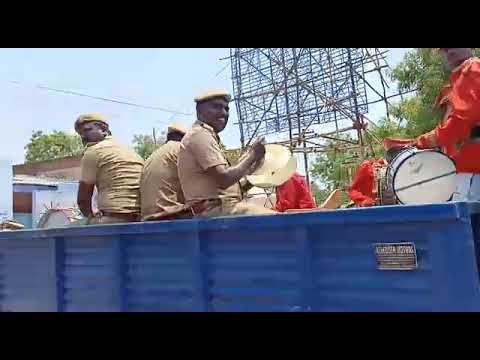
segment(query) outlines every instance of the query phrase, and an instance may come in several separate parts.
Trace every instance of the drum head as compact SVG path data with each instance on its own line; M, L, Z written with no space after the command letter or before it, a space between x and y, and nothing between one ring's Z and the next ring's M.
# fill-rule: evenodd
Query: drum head
M262 163L258 169L256 169L254 173L246 177L249 182L256 187L265 188L269 188L279 186L285 182L295 173L297 166L296 158L292 156L287 147L275 144L267 144L265 147L265 157Z
M454 162L448 157L441 152L429 150L422 150L424 151L407 152L396 157L395 162L392 162L393 180L392 182L396 197L403 204L423 204L445 202L449 200L455 190L455 182L456 170Z
M70 225L76 217L73 210L67 209L50 209L41 217L38 224L38 228L51 228L62 227Z

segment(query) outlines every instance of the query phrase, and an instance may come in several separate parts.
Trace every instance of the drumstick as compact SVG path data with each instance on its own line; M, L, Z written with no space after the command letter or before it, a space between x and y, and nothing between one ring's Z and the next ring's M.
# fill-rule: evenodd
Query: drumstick
M405 186L395 190L397 191L395 192L399 192L410 188L415 186L419 185L436 180L453 174L456 174L456 171L451 171L451 172L444 174L428 179L417 182L410 185Z

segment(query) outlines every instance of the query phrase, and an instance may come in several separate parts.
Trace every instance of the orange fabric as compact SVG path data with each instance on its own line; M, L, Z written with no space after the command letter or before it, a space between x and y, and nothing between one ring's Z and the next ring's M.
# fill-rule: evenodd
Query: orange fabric
M348 194L351 200L358 206L372 206L375 204L376 200L375 167L387 166L387 162L381 158L380 159L368 160L362 162L355 175L352 183L348 190Z
M445 120L430 132L421 136L417 140L417 147L421 149L436 147L448 147L449 151L453 152L452 158L455 160L458 172L463 172L480 173L480 144L468 144L470 135L472 128L476 126L480 126L480 58L472 58L467 60L460 66L452 72L450 79L451 90L449 98L449 109ZM469 145L463 145L457 152L453 150L455 145L463 142Z
M438 95L435 101L435 106L441 108L446 105L447 105L448 102L450 97L451 88L452 88L451 84L446 84L448 85L443 86Z
M435 102L435 106L439 108L444 111L443 116L439 123L440 125L446 122L450 114L452 109L449 103L452 86L449 84L443 86L438 95ZM441 151L451 157L454 156L457 151L456 144L448 144L442 147L441 146Z
M289 209L311 209L316 207L315 202L309 190L309 188L304 176L297 173L295 173L289 180L276 188L276 204L273 209L279 212L283 212Z
M414 145L415 144L415 140L409 139L387 138L386 137L383 141L384 148L387 150L393 149L394 148L398 148L406 146Z

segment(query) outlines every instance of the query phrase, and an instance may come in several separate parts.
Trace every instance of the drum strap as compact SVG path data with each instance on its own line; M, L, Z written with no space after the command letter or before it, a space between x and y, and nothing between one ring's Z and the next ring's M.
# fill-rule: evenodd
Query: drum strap
M374 197L377 197L378 195L378 187L380 175L379 173L381 168L384 167L384 166L376 164L373 167L373 180L375 185L372 190L372 193Z
M472 140L476 140L476 141L480 140L480 126L476 126L471 129L470 139Z
M400 188L396 189L396 192L399 192L416 186L419 185L436 180L441 178L455 174L456 174L456 171L452 171L441 175L414 183Z

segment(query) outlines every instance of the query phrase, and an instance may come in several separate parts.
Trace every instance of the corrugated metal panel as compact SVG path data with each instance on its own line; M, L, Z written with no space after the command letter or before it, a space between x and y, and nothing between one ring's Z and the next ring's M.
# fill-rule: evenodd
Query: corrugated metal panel
M54 245L52 239L45 239L23 240L19 241L14 239L14 232L8 232L12 235L11 239L1 241L0 252L0 280L1 284L0 297L2 311L18 311L27 312L36 311L56 311L57 307L56 300L56 285L55 262L52 250Z
M301 274L294 229L265 229L261 231L255 231L258 225L242 232L216 231L211 231L201 238L206 240L206 267L208 278L209 306L212 311L289 311L301 305Z
M122 274L119 270L119 261L118 240L108 236L92 236L88 237L79 237L65 238L62 269L63 277L63 311L118 311L122 310L120 299Z
M326 229L309 228L310 238L319 237L322 241L312 241L312 269L314 276L313 311L350 311L367 310L374 311L395 310L427 310L432 308L433 301L432 276L432 270L428 240L420 230L419 224L412 224L407 228L394 224L384 224L381 230L373 231L369 224L350 226L346 228L339 226L334 233ZM411 271L378 271L372 243L412 242L416 244L419 270Z
M127 242L125 251L126 259L126 298L128 311L198 311L203 310L197 299L198 284L196 282L196 277L200 271L196 272L193 266L193 258L196 252L192 247L192 243L195 239L196 235L188 232L180 232L176 234L146 234Z
M28 175L15 175L13 178L13 184L18 185L40 185L56 187L59 183L60 181L57 179L50 178L44 177L40 177Z
M478 228L480 209L478 205L452 203L426 206L405 206L259 217L247 217L110 225L0 233L0 306L5 311L232 311L437 311L480 310L479 283L477 258L479 237ZM373 243L413 242L417 247L418 269L411 271L381 271L376 268Z

